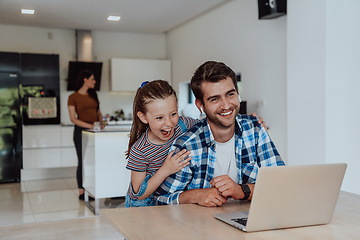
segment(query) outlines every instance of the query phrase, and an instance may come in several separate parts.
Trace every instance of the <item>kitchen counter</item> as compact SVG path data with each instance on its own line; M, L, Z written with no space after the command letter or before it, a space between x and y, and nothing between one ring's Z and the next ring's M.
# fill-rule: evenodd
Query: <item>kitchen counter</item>
M84 131L96 133L100 133L113 132L130 132L131 128L131 124L130 126L118 125L113 125L111 126L106 126L104 129L100 130L87 129L85 130Z
M109 122L109 124L105 126L105 128L99 131L88 129L87 129L83 131L94 132L112 132L127 131L131 131L132 121L129 121L125 120L123 121L116 121L118 122L113 121ZM74 124L70 124L62 123L61 126L64 127L74 127Z
M109 126L116 125L131 125L133 121L131 120L124 120L120 121L109 121L108 124Z
M125 155L128 145L129 128L108 126L103 130L98 131L88 130L82 131L83 145L83 184L85 191L85 198L89 194L95 198L95 205L94 209L95 214L99 214L99 199L103 198L120 197L125 196L127 191L130 180L130 171L126 169L126 165L127 161Z
M108 122L108 123L105 128L114 129L112 128L117 128L126 127L130 129L132 125L133 120L124 120L120 121L112 121ZM61 126L66 127L72 127L75 125L72 123L63 123L65 122L61 123Z

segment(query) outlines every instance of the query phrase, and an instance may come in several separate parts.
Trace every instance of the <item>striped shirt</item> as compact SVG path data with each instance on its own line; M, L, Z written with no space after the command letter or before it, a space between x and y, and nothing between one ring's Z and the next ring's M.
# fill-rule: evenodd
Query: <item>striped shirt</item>
M162 145L157 145L150 142L148 138L148 129L133 145L130 150L129 155L128 162L126 168L133 171L146 172L147 179L155 173L163 164L169 152L171 146L175 139L181 135L193 126L199 121L192 118L180 117L179 121L175 128L173 137L169 141ZM132 185L130 182L129 187L127 194L126 206L143 206L150 205L154 202L153 195L152 195L144 200L138 200L139 195L133 192Z
M179 204L178 197L184 191L193 189L210 188L211 186L210 182L213 178L216 156L215 141L210 128L205 118L186 133L177 139L170 150L175 150L175 152L185 149L191 152L190 156L192 157L190 165L189 165L176 173L169 176L157 190L155 194L157 205L174 204ZM256 117L244 115L238 115L236 118L235 135L235 154L239 183L255 183L258 170L259 167L285 165L275 147L275 146L266 130L260 125Z
M191 128L197 121L197 120L190 118L184 117L180 117L179 123L182 119L186 126L186 129L182 129L179 124L175 127L174 134L165 144L159 145L151 143L148 138L148 128L146 131L133 145L130 150L129 155L128 162L126 168L133 171L144 172L146 171L147 175L152 175L161 167L167 156L170 148L175 139L184 133L186 130Z

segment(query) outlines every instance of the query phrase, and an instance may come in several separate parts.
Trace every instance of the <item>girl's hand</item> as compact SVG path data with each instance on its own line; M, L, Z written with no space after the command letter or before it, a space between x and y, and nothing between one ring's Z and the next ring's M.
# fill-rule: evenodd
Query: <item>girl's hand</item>
M267 130L270 128L268 127L267 127L266 123L263 119L263 118L259 116L254 112L249 115L251 115L258 118L258 120L259 124Z
M178 154L173 155L174 151L169 152L169 153L163 164L162 168L167 171L168 175L172 174L177 172L186 166L188 166L190 163L191 157L189 156L190 154L190 152L185 149L184 149L177 153Z

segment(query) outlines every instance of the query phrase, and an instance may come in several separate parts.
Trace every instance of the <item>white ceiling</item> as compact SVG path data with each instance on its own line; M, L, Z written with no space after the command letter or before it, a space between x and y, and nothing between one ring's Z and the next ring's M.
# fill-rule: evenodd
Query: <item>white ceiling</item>
M163 33L192 19L230 0L0 0L0 24L35 26L51 28L91 30L145 33ZM34 9L35 15L24 15L20 14L21 8ZM118 22L111 22L106 19L110 15L120 15L122 19Z

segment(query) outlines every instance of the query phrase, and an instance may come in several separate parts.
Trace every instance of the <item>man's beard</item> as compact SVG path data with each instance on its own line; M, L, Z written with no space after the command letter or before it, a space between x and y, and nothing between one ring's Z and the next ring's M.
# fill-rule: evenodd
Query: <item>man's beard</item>
M234 112L238 113L238 108L234 108L233 111L235 111L230 114L235 116L231 118L231 121L223 121L221 120L221 116L218 115L218 113L212 114L206 114L209 123L210 122L211 122L217 126L223 128L228 128L232 126L235 122L235 118L237 114L234 115Z

